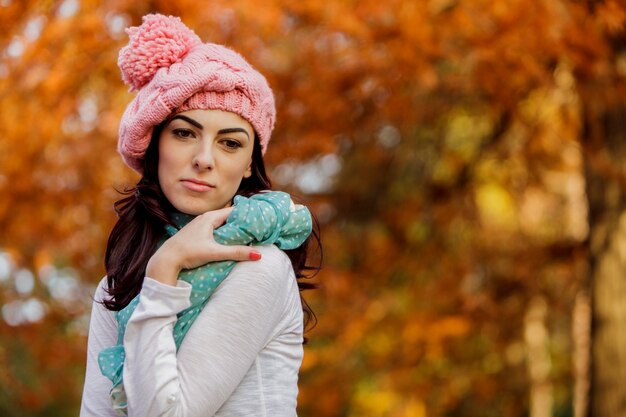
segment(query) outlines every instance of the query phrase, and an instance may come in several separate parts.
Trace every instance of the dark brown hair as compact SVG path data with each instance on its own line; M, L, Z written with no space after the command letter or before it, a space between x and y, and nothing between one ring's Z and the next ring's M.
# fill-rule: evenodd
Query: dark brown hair
M166 224L172 224L170 216L175 210L162 192L158 179L158 140L167 121L155 128L145 156L142 177L135 186L120 193L125 196L113 204L118 217L108 240L105 257L109 298L102 301L107 309L117 311L123 309L140 292L148 261L155 251L159 240L164 236ZM318 223L315 218L313 232L299 248L284 251L290 258L301 291L317 288L316 284L308 280L320 269L322 252ZM271 183L265 169L260 143L255 134L252 161L252 175L242 180L237 195L249 196L264 190L271 190ZM306 329L313 327L317 321L315 315L301 294ZM317 252L318 264L314 266L307 263L312 252ZM313 240L315 247L310 247Z

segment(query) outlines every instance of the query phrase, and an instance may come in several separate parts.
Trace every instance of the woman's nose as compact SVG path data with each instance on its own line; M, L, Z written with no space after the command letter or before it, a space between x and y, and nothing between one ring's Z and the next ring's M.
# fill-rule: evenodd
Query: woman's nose
M212 143L201 143L195 155L193 161L193 166L198 169L204 170L205 169L213 169L214 165L214 159Z

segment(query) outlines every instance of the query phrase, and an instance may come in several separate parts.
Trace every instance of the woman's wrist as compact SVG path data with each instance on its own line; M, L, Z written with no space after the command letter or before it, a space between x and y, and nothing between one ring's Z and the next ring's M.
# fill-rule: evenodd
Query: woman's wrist
M164 250L162 245L150 258L146 267L146 276L156 280L164 284L175 286L177 285L178 276L181 269L173 258L170 253Z

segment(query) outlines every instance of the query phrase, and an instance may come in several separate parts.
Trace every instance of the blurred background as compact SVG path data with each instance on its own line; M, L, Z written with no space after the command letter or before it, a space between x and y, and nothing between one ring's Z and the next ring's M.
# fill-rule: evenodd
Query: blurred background
M138 180L116 153L118 121L131 98L116 66L118 50L127 43L126 27L140 24L141 16L150 12L178 15L205 40L225 44L239 51L268 78L277 98L278 122L266 157L275 186L301 197L321 221L325 268L315 279L321 289L306 294L320 321L310 333L300 377L299 414L303 417L437 416L466 417L626 416L626 401L626 5L626 0L262 0L153 0L0 0L0 416L77 416L83 383L87 329L93 289L104 274L103 251L115 217L111 206L121 190Z

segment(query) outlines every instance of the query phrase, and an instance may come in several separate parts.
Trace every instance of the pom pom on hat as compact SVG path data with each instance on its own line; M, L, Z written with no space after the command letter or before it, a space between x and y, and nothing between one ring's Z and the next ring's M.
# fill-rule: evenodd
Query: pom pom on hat
M152 79L158 68L168 67L172 64L180 61L189 51L192 47L201 43L200 38L177 17L154 14L150 14L143 17L143 24L138 27L127 28L126 31L130 39L130 43L121 50L118 59L118 65L121 69L123 81L131 87L131 91L138 90Z

